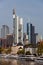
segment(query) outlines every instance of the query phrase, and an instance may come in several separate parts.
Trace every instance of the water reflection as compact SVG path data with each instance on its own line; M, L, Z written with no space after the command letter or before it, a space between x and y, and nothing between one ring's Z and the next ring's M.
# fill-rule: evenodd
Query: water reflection
M8 59L0 59L0 65L39 65L34 62L27 61L21 60L16 60L12 59L14 60Z

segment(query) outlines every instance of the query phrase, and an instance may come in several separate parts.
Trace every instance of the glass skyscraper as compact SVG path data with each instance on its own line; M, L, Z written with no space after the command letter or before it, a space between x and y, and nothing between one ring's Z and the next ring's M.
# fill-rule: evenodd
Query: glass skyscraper
M35 32L35 28L31 23L27 23L27 33L29 41L29 43L34 43L35 39L35 34L34 36Z

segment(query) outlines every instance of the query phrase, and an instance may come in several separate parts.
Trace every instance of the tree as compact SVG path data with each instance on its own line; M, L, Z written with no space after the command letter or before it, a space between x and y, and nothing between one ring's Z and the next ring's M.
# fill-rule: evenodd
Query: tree
M38 47L37 52L38 55L42 55L43 51L43 41L40 41L37 46Z
M0 55L2 53L4 49L0 47Z
M6 55L7 54L11 53L11 47L6 50L5 51Z
M28 51L24 54L28 55L31 55L30 51Z
M18 50L17 54L20 55L20 54L24 54L25 52L25 50L23 48L22 50Z

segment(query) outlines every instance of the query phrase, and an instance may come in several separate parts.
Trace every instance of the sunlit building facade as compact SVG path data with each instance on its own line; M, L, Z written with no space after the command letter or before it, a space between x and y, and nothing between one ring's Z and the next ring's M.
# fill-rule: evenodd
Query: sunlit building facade
M8 33L9 35L9 27L6 25L2 25L1 32L1 38L5 38Z
M13 10L13 32L14 42L13 40L14 44L21 43L23 44L23 19L18 16L17 17L14 9Z

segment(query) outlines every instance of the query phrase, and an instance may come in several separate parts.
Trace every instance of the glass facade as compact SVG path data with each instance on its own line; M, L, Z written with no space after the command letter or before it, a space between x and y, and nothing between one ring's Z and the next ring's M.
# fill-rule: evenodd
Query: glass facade
M33 28L35 28L31 23L27 23L27 32L28 38L30 43L34 43L35 41L35 29Z

